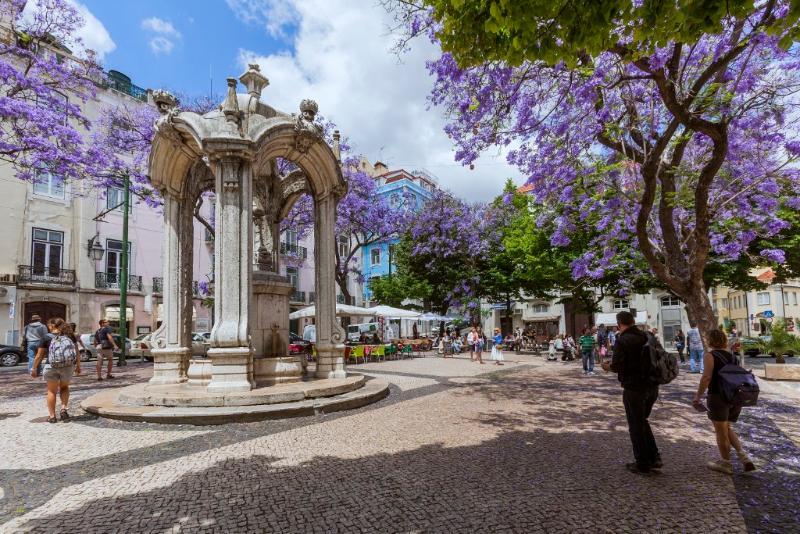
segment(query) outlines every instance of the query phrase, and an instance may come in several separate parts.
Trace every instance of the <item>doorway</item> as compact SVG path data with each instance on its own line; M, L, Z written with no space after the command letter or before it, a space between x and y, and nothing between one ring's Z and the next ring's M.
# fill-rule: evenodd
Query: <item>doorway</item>
M37 301L33 302L24 303L24 310L23 317L24 321L23 326L28 324L33 314L40 315L42 322L46 324L49 319L59 317L67 320L66 314L67 308L65 304L46 301Z

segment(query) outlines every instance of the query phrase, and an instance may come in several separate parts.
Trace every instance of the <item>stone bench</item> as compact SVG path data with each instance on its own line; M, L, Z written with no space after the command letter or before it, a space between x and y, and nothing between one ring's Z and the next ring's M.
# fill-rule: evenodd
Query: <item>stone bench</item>
M765 379L772 380L789 380L800 381L800 365L794 364L778 364L768 363L764 365Z

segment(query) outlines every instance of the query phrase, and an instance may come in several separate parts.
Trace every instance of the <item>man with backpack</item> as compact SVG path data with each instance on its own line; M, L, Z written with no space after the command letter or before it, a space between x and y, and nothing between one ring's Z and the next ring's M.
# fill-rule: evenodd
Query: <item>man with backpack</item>
M102 318L99 322L100 327L95 333L95 342L98 356L96 365L97 381L102 380L102 364L104 359L108 359L106 379L113 379L112 371L113 363L113 351L118 349L112 335L113 331L109 326L109 322Z
M699 411L706 411L713 424L721 459L706 463L709 469L731 475L733 471L730 456L731 446L735 449L745 472L755 471L756 467L748 456L731 425L737 421L743 406L755 405L759 392L757 383L751 372L745 370L738 364L737 359L728 349L728 338L722 330L712 330L708 335L710 350L704 354L705 368L692 404ZM702 405L701 396L708 390L707 407Z
M633 315L627 311L617 313L618 332L611 362L605 361L602 365L604 370L616 372L623 389L623 400L635 462L625 464L627 470L639 474L647 474L662 467L662 460L648 420L654 404L658 397L660 379L654 379L650 351L651 343L657 352L657 340L636 327Z

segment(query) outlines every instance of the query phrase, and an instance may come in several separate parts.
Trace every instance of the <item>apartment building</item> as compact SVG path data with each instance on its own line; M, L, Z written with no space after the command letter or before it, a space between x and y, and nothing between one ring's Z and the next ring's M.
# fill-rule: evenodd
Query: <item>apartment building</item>
M0 340L8 344L18 344L20 331L34 313L47 318L58 316L76 323L80 334L95 331L98 319L105 318L118 327L121 316L119 290L122 244L122 189L97 190L86 183L65 183L60 177L44 172L38 174L34 183L20 181L13 166L0 161L0 208L5 214L0 236L0 329ZM160 322L162 267L163 217L159 210L134 201L129 216L129 269L126 319L130 337L154 330ZM97 98L83 105L84 115L94 123L104 107L123 104L129 106L148 105L148 92L134 84L122 73L109 70L107 79L98 82ZM206 236L202 226L195 223L194 261L195 278L194 321L196 330L208 330L211 325L211 312L202 306L199 282L211 276L213 244ZM42 54L55 52L39 49Z
M785 319L789 331L798 333L797 323L800 318L800 280L789 280L785 283L774 283L775 275L771 269L763 268L752 271L751 275L767 285L765 288L752 291L743 291L725 287L714 288L711 292L712 304L719 324L727 328L734 326L744 335L755 336L768 333L772 322L777 318Z

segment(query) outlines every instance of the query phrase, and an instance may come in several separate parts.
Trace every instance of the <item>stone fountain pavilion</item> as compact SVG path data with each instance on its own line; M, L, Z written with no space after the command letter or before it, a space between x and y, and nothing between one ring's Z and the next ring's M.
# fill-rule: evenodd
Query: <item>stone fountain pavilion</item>
M229 77L227 95L219 108L204 115L180 110L174 96L159 90L152 94L160 112L149 160L149 176L164 200L164 249L163 322L153 335L154 374L148 383L97 394L83 402L84 409L104 416L163 422L218 423L226 420L295 415L355 407L381 398L389 392L385 382L346 375L344 356L344 332L337 320L335 309L335 209L347 186L341 174L338 132L334 133L333 148L325 142L321 126L314 122L318 107L313 100L301 100L298 114L280 112L261 101L261 91L270 83L255 64L239 78L247 94L237 94L237 80ZM280 275L279 224L303 193L313 198L315 219L316 371L307 377L305 357L288 355L289 296L293 288L286 277ZM207 358L191 358L194 209L201 195L215 193L214 321Z

